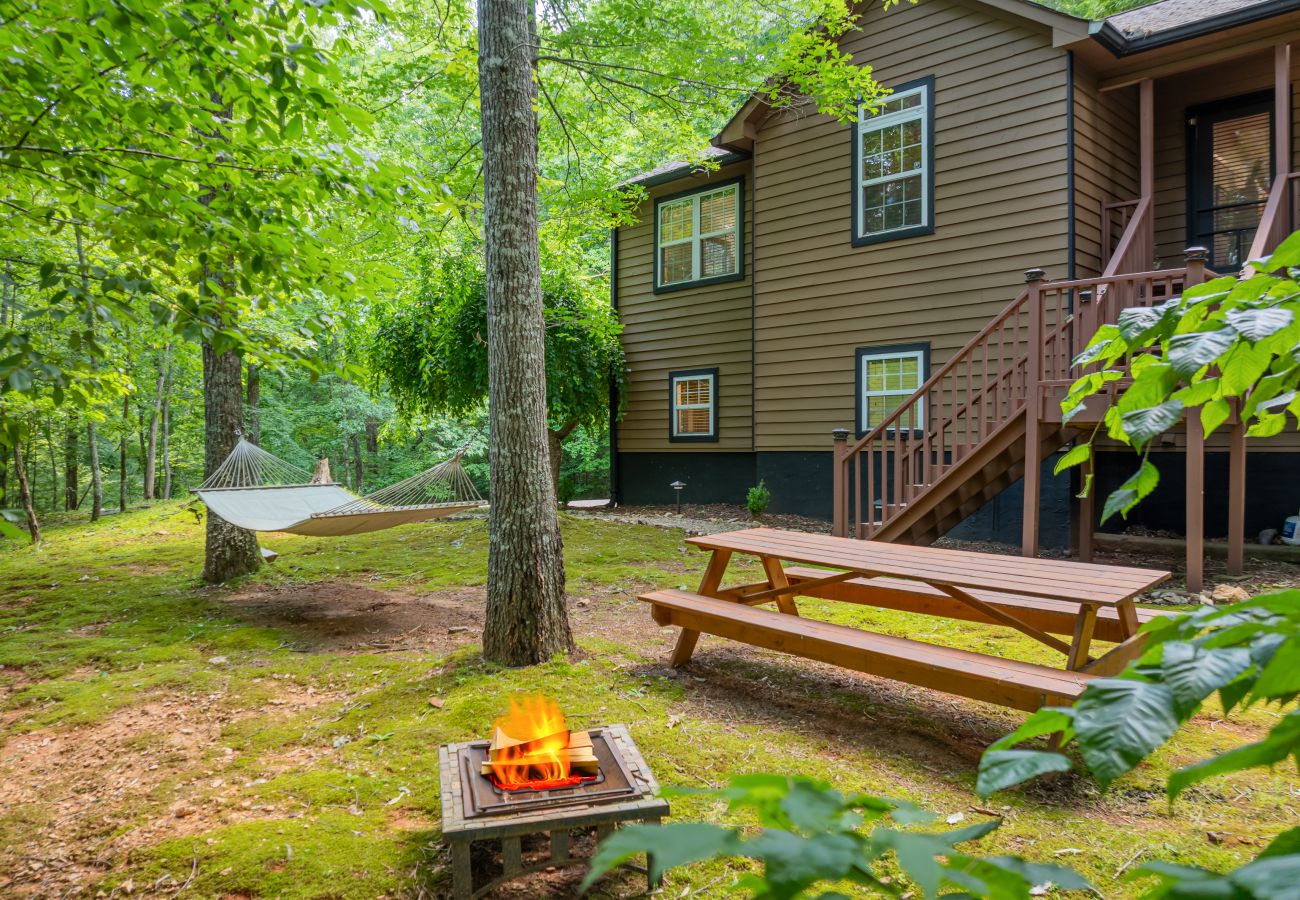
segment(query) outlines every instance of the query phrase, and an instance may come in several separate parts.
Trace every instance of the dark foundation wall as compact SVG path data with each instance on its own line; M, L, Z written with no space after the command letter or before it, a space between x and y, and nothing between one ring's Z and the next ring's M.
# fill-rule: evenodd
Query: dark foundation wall
M830 520L831 516L832 453L791 451L748 453L619 453L618 458L619 503L633 505L673 503L674 497L669 484L678 479L687 485L682 494L683 503L744 503L747 489L762 479L772 494L770 512ZM952 530L949 535L965 540L996 541L1019 545L1021 538L1022 489L1019 481ZM1060 550L1070 544L1070 483L1068 475L1052 476L1055 456L1043 464L1040 524L1040 546Z
M1300 479L1296 475L1300 462L1299 453L1257 453L1247 453L1245 534L1250 539L1266 528L1281 528L1286 518L1300 511ZM1154 493L1136 506L1125 520L1117 515L1098 530L1117 534L1132 525L1184 535L1185 531L1185 501L1186 471L1183 453L1152 451L1150 459L1160 472L1160 482ZM1227 535L1228 454L1207 452L1205 456L1204 495L1205 535L1210 538L1221 538ZM1099 511L1106 497L1138 469L1138 455L1130 451L1098 452L1096 478L1097 494L1096 504Z

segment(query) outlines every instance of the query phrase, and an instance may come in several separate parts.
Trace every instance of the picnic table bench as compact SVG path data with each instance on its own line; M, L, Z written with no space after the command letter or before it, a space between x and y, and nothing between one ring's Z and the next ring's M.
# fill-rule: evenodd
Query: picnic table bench
M892 544L762 528L689 538L688 543L712 552L698 591L664 590L642 594L657 624L682 628L670 662L675 668L688 662L703 632L888 678L1023 710L1074 701L1092 677L1115 674L1142 652L1141 623L1163 612L1137 609L1134 597L1171 576L1165 571L1048 560ZM797 594L1013 628L1064 654L1062 669L927 643L801 617L795 602ZM759 558L767 580L723 588L723 578L735 553ZM1116 647L1094 659L1091 653L1093 639L1115 643ZM776 611L756 606L774 602Z

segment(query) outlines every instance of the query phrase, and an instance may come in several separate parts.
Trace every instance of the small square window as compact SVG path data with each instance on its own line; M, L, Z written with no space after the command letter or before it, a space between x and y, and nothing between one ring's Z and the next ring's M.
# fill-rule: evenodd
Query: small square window
M717 419L718 415L717 368L670 372L669 376L670 386L670 441L716 441L718 437Z
M909 345L903 347L881 348L860 348L857 355L858 432L864 434L879 426L899 407L908 402L928 377L928 345ZM926 426L924 400L920 399L899 419L898 423L906 432L920 429Z

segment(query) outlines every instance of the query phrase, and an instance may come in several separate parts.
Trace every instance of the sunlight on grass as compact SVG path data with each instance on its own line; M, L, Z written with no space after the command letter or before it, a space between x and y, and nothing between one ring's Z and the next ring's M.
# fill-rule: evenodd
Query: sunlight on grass
M1171 810L1162 797L1168 769L1249 739L1270 721L1258 711L1220 727L1215 708L1104 797L1078 778L1042 783L980 803L972 792L979 750L1021 720L1017 713L793 662L788 658L705 637L694 666L680 674L664 669L665 637L633 597L647 586L695 585L705 556L684 546L680 532L567 516L563 520L570 593L627 625L578 627L581 654L527 670L501 670L483 663L472 645L448 654L414 649L383 652L303 651L298 634L252 622L228 597L241 590L342 580L406 594L483 585L487 522L476 517L335 540L269 536L281 559L240 584L214 590L199 583L202 531L179 501L90 524L75 518L52 524L43 550L5 545L0 553L0 673L10 741L30 732L76 735L175 698L213 717L213 735L188 757L170 749L171 727L157 723L122 746L159 761L156 785L111 807L117 824L82 822L77 841L128 841L135 830L156 827L149 840L117 858L98 886L188 883L197 896L369 897L443 888L450 879L438 838L437 746L483 736L514 690L543 690L555 696L577 726L624 722L663 783L719 785L729 773L764 770L824 777L841 788L893 796L973 820L1000 813L1008 820L980 849L1073 864L1109 896L1131 896L1137 889L1116 876L1137 855L1217 867L1240 863L1290 820L1294 786L1281 773L1251 772L1206 783ZM805 598L805 615L921 640L1052 663L1050 650L1007 631ZM707 863L669 875L669 895L708 885L702 896L723 896L745 864ZM0 810L0 844L12 846L51 825L37 804ZM728 820L714 800L674 799L674 817ZM17 863L0 849L0 875ZM1209 841L1210 832L1246 839Z

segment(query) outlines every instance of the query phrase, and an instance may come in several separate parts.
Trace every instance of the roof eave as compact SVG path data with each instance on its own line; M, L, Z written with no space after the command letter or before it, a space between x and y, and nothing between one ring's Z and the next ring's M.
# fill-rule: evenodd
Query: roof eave
M618 186L620 190L625 190L636 185L646 189L651 188L696 175L706 171L705 167L697 164L686 163L678 167L649 176L630 180ZM716 162L719 168L749 159L751 154L744 151L739 152L728 148L728 152L724 154L710 158L710 162Z
M1154 34L1132 37L1127 35L1108 20L1093 23L1090 32L1090 37L1117 57L1124 57L1242 26L1287 13L1300 10L1300 0L1268 0L1260 3L1164 30Z

